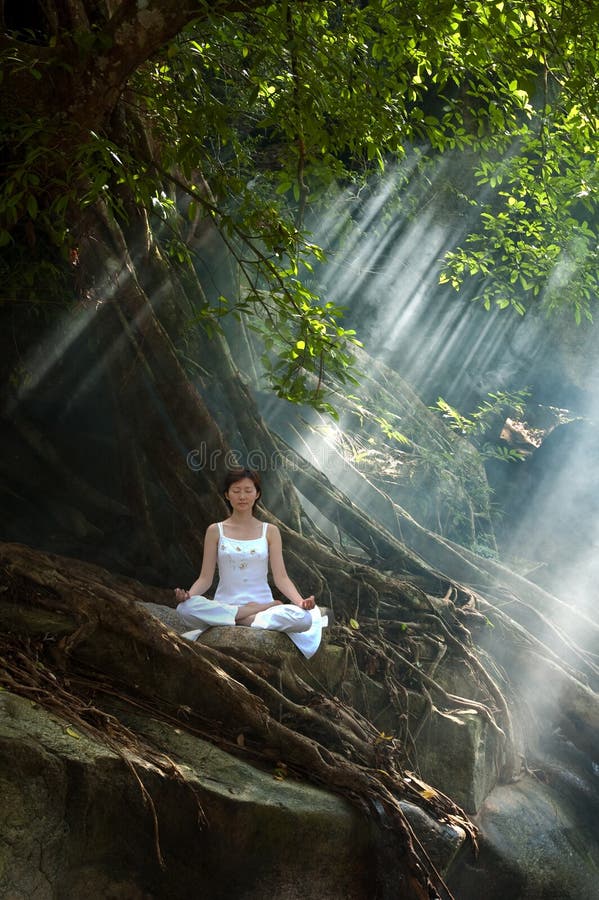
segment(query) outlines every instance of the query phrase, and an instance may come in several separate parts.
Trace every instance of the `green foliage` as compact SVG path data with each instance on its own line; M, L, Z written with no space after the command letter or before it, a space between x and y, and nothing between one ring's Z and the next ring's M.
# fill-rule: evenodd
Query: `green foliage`
M597 59L595 36L598 16L594 4L497 4L506 33L506 49L514 51L513 76L506 89L521 106L520 115L505 127L505 147L484 146L475 172L480 187L487 189L487 199L477 203L481 227L471 233L462 247L448 254L441 281L459 289L467 282L472 295L489 309L493 303L502 308L510 306L522 314L529 303L541 301L548 310L569 304L576 322L591 318L598 291L597 251L599 240L597 209L598 168ZM492 116L499 126L505 118L505 112L498 105ZM527 61L515 45L519 40L526 49ZM477 100L477 90L469 90L470 95Z
M468 416L461 413L442 398L438 398L437 402L431 409L435 412L440 413L452 429L471 439L479 449L483 458L493 458L507 462L514 462L521 461L524 457L522 452L514 449L483 442L480 439L499 418L505 419L508 412L522 418L525 412L526 402L530 395L530 391L524 389L513 392L498 391L488 393L488 399L479 404L476 410Z
M507 410L512 410L520 416L524 414L526 402L530 395L528 388L513 392L499 391L486 394L491 399L481 402L475 412L468 417L462 414L442 398L438 398L435 406L431 407L433 411L441 413L448 422L451 428L465 435L484 434L498 415L503 413Z
M266 348L273 384L282 397L320 401L328 370L351 378L352 333L339 326L340 307L333 308L304 285L321 252L302 230L306 208L326 204L329 190L340 182L360 185L415 148L423 161L461 150L478 178L480 194L467 200L479 219L466 241L448 253L441 281L467 290L488 307L495 304L522 312L529 302L541 302L549 309L568 302L577 321L591 317L597 291L597 94L595 34L598 17L593 5L574 2L454 2L371 0L367 3L312 2L252 3L238 13L200 4L197 23L186 26L170 44L160 40L125 85L117 117L94 119L77 99L86 86L86 70L111 47L112 37L89 0L89 26L70 33L58 29L49 3L45 47L7 38L2 60L9 115L1 129L8 167L0 189L0 244L11 252L27 235L39 245L42 238L68 264L74 225L84 208L100 201L117 217L125 219L124 197L144 206L162 223L163 247L178 265L194 264L182 224L204 216L218 229L241 270L242 292L200 315L214 328L223 310L255 309L256 328L268 331L273 345ZM78 118L65 114L67 107L86 112ZM14 84L23 95L9 94Z
M497 549L488 545L487 543L476 541L470 545L469 549L479 556L488 559L499 560L499 555ZM493 627L487 618L486 624Z
M520 134L518 151L503 160L483 158L476 172L479 185L489 185L494 191L492 202L480 204L481 231L469 234L466 246L446 254L446 266L440 277L441 283L450 283L459 290L468 278L474 282L474 299L481 301L488 310L494 304L502 308L511 307L523 315L527 304L538 297L549 310L570 303L577 324L584 318L592 320L592 309L597 297L597 246L599 238L594 200L599 185L596 152L591 153L591 144L579 141L581 132L564 131L563 125L541 139L537 136L541 119L554 115L548 108L537 111L526 133ZM578 114L571 110L571 121L579 121Z
M286 278L285 293L263 294L259 301L263 304L264 316L253 316L249 327L260 335L264 351L261 357L262 366L271 385L278 396L291 402L307 402L317 409L338 418L338 412L330 401L330 393L324 386L325 369L334 372L337 380L344 385L357 383L353 358L347 347L353 345L360 346L353 329L345 329L338 324L344 311L330 302L321 305L317 297L307 290L297 278ZM250 294L247 301L256 303L255 295ZM288 314L291 306L293 314Z
M498 445L493 445L486 443L481 447L481 454L484 458L495 459L504 462L520 462L525 459L525 455L523 452L516 449Z
M349 468L358 470L380 491L382 497L388 496L407 510L423 526L468 546L474 541L490 541L490 491L478 451L466 441L459 440L437 425L424 409L411 410L411 395L403 396L401 380L388 382L383 372L377 368L361 381L354 394L350 394L340 385L334 397L335 406L341 411L340 426L336 427L325 421L318 427L306 422L306 429L317 433L324 446L328 446ZM358 354L364 369L368 368L364 358ZM405 413L392 412L390 406Z
M489 531L490 489L481 472L481 456L472 447L469 453L462 452L456 453L456 447L445 441L436 446L419 445L415 448L418 474L420 481L434 486L422 500L422 510L419 521L423 521L432 529L466 546L471 546L476 542L483 542Z

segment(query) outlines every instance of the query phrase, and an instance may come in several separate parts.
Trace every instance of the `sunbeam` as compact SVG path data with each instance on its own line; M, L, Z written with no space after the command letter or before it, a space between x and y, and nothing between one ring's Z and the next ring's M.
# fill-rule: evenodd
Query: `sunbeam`
M560 517L571 519L584 493L587 514L599 492L592 475L595 459L594 426L599 404L596 392L583 409L569 405L575 393L564 385L564 360L559 356L560 328L544 318L540 302L522 315L513 309L485 308L472 300L467 286L460 296L439 280L447 250L455 250L473 225L473 214L451 208L444 187L461 169L458 153L423 175L414 156L403 171L389 171L365 196L342 190L322 217L311 224L314 238L327 252L327 266L320 275L323 295L346 308L348 324L356 328L368 354L400 375L429 407L441 397L468 417L493 397L531 394L524 414L541 444L562 421L585 415L585 424L567 461L559 454L559 469L543 475L542 487L532 484L546 450L536 451L532 442L524 446L528 462L489 462L494 509L509 504L495 524L506 560L538 578L548 589L567 599L589 602L599 567L594 562L599 525L588 526L577 552L558 566L560 531L550 524ZM340 488L347 486L348 470L354 468L347 442L326 432L311 413L305 413L314 430L295 435L294 446L327 473ZM510 414L508 406L488 436L488 453L499 455L503 421ZM552 291L558 281L564 290L575 273L558 265L547 282ZM356 429L356 417L346 413L341 416L342 433ZM482 187L481 200L486 201L487 187ZM493 271L485 279L493 284ZM265 406L266 418L274 414Z

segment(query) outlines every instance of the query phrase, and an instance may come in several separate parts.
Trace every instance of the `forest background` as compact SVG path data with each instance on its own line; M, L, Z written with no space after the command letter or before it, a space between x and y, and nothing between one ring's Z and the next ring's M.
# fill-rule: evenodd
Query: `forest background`
M2 6L2 182L0 193L2 374L4 540L100 564L113 571L167 589L196 575L205 527L225 513L219 485L227 459L266 461L265 515L283 526L290 572L307 594L315 590L345 626L344 639L361 641L370 620L394 622L438 597L461 638L469 618L486 617L498 579L548 616L563 603L501 566L489 493L480 455L462 437L476 432L481 419L517 409L523 398L497 394L482 409L460 412L444 400L436 406L463 434L451 434L395 371L361 347L362 312L356 291L334 291L340 265L357 248L384 244L387 261L402 233L429 205L457 229L438 254L438 296L459 291L488 313L516 317L555 315L561 329L590 328L597 294L597 9L591 4L502 2L198 3L70 0ZM306 450L306 435L332 436L353 501L326 477ZM488 685L510 745L509 715L491 680ZM81 615L85 604L63 584L62 602ZM270 404L267 393L301 408L301 419ZM597 674L585 648L575 661L586 678ZM596 716L592 704L579 741L587 747ZM392 784L372 789L394 810ZM551 626L552 637L570 658L571 644ZM427 884L418 863L409 877ZM482 601L465 584L489 591ZM307 724L296 721L297 745ZM510 750L501 765L515 765Z

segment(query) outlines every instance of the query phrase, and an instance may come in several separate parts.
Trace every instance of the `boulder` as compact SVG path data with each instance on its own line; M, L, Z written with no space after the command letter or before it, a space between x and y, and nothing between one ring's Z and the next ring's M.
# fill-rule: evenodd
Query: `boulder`
M443 712L434 708L418 738L418 754L419 768L422 778L449 796L469 814L477 813L489 793L498 781L498 761L500 751L497 735L486 718L476 709L456 709L450 712Z
M156 807L164 869L159 865L150 811L130 770L119 755L28 700L3 692L0 696L0 790L4 801L0 828L0 895L7 900L87 900L100 897L115 900L179 900L184 896L260 900L267 896L289 900L369 898L373 876L373 836L363 818L344 800L325 791L284 777L284 770L261 771L202 740L149 719L135 722L138 728L167 746L181 773L181 780L166 779L154 767L131 758Z
M281 900L370 900L375 880L376 839L368 822L344 799L288 777L284 765L274 761L270 769L258 769L207 742L163 722L119 709L119 719L167 751L179 769L179 779L167 779L150 764L129 756L155 806L159 830L158 841L164 864L160 866L151 813L129 765L113 750L26 699L4 692L0 694L0 787L4 810L0 826L0 895L7 900L85 900L102 897L117 900L179 900L183 897L207 897L222 900L262 900L266 895ZM404 803L404 811L439 870L445 871L466 838L462 829L434 821L415 805Z
M597 823L599 819L599 767L588 757L555 735L551 738L555 752L542 754L526 776L516 783L498 786L490 793L475 821L481 829L477 858L465 849L452 869L448 881L453 894L461 900L507 900L594 900L598 897L599 847L597 839Z
M473 814L479 810L487 795L497 783L499 753L498 736L486 718L475 709L458 709L446 713L433 707L428 713L422 694L410 692L410 707L413 726L424 720L416 744L417 758L414 762L421 777L437 789L448 795L468 813ZM319 650L308 663L284 634L254 629L225 627L209 629L200 636L200 641L237 659L250 656L256 669L255 659L259 658L292 673L318 691L324 690L345 700L369 718L381 732L389 735L400 734L404 727L392 705L385 685L357 669L355 659L345 648L329 643L327 628L323 632L323 641ZM439 668L438 675L446 690L461 692L468 689L465 676L453 666L447 665ZM143 606L179 633L187 627L182 627L175 610L147 603Z
M244 707L235 714L240 732L229 733L233 722L221 720L222 738L202 738L200 710L214 711L202 703L202 684L191 677L196 653L184 652L161 626L155 634L151 617L140 616L138 643L109 626L114 617L108 617L78 636L77 659L92 672L113 671L116 686L97 693L92 703L101 722L108 714L117 729L115 738L92 734L70 718L64 702L58 716L37 702L0 690L0 795L4 800L0 825L0 896L9 900L174 900L197 896L230 900L260 900L269 895L278 900L370 900L380 872L380 833L372 816L332 791L296 779L277 756L254 756L244 733ZM266 663L280 661L320 684L334 684L342 678L344 650L325 644L311 662L304 659L285 635L242 628L222 628L209 631L203 639L238 657L258 649ZM446 871L466 837L463 830L447 822L440 823L410 803L403 804L405 815L439 871ZM62 613L5 602L0 617L6 629L62 642L74 626ZM141 689L140 676L144 678L142 703L118 700L118 683ZM180 629L172 609L154 606L162 621ZM150 748L157 748L173 767L158 766ZM223 697L231 679L222 672ZM193 724L185 725L194 706Z

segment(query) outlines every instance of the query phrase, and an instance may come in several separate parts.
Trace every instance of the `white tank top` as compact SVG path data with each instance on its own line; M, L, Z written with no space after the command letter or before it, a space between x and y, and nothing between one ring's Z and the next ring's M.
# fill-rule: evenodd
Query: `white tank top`
M224 535L223 523L218 522L219 538L217 559L218 563L219 580L214 599L221 603L239 606L251 602L269 603L274 599L267 579L268 571L268 543L266 535L267 523L263 523L261 537L250 540L237 540Z

